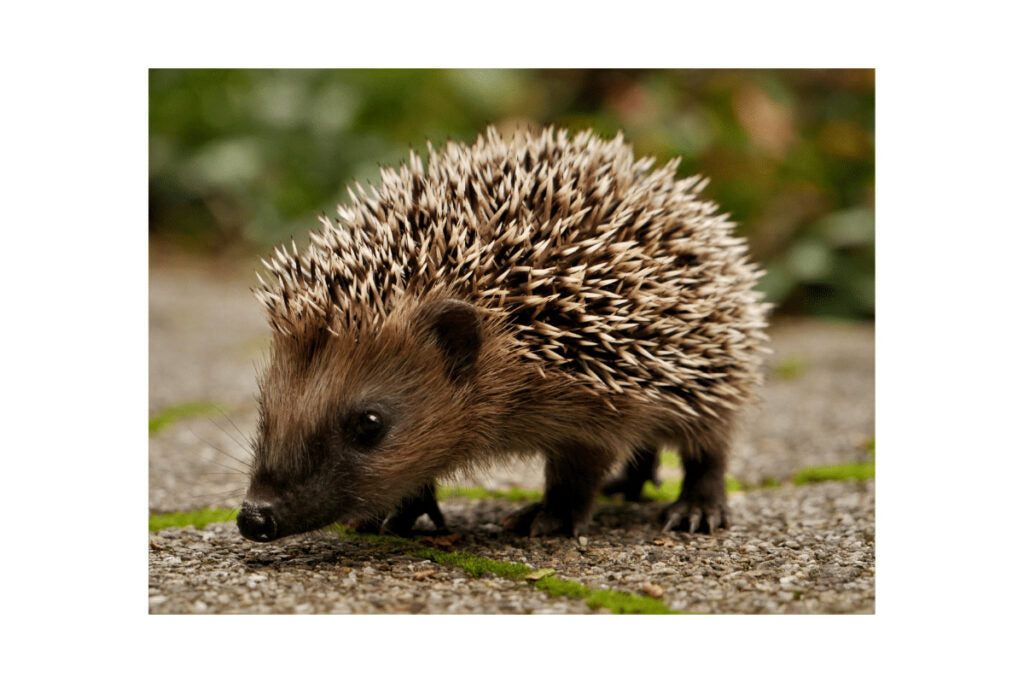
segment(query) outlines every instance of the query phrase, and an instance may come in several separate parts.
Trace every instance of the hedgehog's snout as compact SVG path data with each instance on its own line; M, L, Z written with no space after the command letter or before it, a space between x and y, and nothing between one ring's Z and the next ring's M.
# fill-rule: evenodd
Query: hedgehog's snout
M242 505L237 518L237 526L242 536L252 541L265 542L271 541L278 537L279 527L272 506L262 501L255 502L245 501Z

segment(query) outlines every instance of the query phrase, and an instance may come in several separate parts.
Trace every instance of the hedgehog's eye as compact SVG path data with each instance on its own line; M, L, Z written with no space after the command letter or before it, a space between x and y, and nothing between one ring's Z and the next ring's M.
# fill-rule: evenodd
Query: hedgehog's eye
M352 441L360 448L369 449L377 445L385 433L385 425L384 420L380 414L373 410L366 410L357 414L351 424L350 433Z

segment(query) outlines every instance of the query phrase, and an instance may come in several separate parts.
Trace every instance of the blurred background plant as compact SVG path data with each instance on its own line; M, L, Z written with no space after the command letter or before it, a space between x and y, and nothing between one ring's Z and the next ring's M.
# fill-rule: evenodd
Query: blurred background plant
M874 316L874 71L870 70L154 70L150 72L150 235L155 245L175 243L212 252L230 247L259 248L305 234L318 226L316 216L347 200L346 185L376 181L379 166L404 162L410 147L423 154L426 140L441 142L448 138L471 142L488 122L509 129L521 123L551 124L613 135L621 128L639 156L655 155L660 162L681 156L680 176L699 173L712 178L707 193L739 222L739 231L750 240L753 256L768 269L761 286L782 313L865 319Z

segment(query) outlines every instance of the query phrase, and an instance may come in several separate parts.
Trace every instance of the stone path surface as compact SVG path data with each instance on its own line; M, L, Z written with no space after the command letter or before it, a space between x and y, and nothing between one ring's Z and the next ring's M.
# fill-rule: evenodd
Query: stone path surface
M495 524L519 504L505 499L448 498L440 503L451 527L459 536L444 549L556 571L554 575L590 588L657 597L673 611L708 613L874 613L874 481L831 481L795 486L788 481L804 467L873 460L874 412L874 332L872 326L818 321L779 321L772 329L774 351L761 404L745 416L728 472L749 489L730 494L733 528L714 537L661 533L654 522L661 503L600 503L586 537L578 539L521 539L503 534ZM536 589L530 582L485 573L480 577L369 539L340 538L325 531L258 546L242 539L231 522L201 528L168 528L150 534L150 610L154 613L240 612L441 613L595 613L607 608ZM150 436L150 513L237 506L244 494L248 439L255 425L255 364L266 346L267 328L248 287L255 281L249 260L203 261L153 252L150 277L150 415L156 417L184 404L199 404L200 415L173 420ZM511 488L540 489L543 480L538 460L476 473L452 484L501 490ZM679 479L678 467L662 467L662 478Z

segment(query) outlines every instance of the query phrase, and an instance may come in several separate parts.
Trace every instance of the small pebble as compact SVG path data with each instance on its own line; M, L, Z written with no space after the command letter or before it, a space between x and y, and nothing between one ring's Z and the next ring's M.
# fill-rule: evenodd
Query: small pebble
M664 593L664 588L656 584L644 583L641 587L642 591L652 598L659 599L663 597Z

